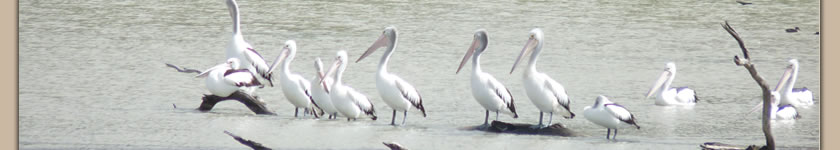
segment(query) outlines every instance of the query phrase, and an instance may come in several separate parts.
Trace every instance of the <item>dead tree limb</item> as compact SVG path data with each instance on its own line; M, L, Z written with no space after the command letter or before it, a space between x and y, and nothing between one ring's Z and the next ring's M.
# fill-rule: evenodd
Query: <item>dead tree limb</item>
M734 59L735 64L739 66L744 66L748 70L752 77L757 83L761 87L762 93L763 104L762 117L762 127L765 137L768 150L775 150L775 144L773 136L771 131L770 118L771 96L769 87L766 83L764 79L758 73L756 68L754 64L752 64L749 55L748 50L737 32L726 22L720 25L738 42L745 58L740 58L736 55Z
M240 91L236 91L227 97L222 97L214 95L205 95L202 99L201 105L197 109L201 111L209 111L218 103L222 101L229 100L236 100L242 103L248 107L252 111L257 114L276 115L272 112L267 108L266 109L265 103L261 102L256 98L244 93Z
M250 147L255 150L270 150L272 149L262 146L262 144L249 140L242 138L239 136L237 136L227 131L224 131L225 134L227 134L232 137L237 141L246 146Z

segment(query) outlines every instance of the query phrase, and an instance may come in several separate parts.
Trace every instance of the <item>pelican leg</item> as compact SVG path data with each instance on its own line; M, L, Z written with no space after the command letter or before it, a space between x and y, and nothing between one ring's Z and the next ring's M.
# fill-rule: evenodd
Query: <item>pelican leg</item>
M295 108L295 118L299 117L298 116L298 108Z
M395 125L395 120L396 110L393 110L392 112L392 116L391 125Z
M611 138L609 138L611 130L610 132L610 128L608 128L608 130L606 138L609 140Z
M485 126L488 125L489 114L489 110L486 110L485 115L485 120L483 125Z
M405 123L407 115L407 111L408 110L404 111L404 117L402 122L401 125L405 125Z
M542 112L540 112L540 118L539 122L538 127L543 127L543 117L544 113Z
M614 132L613 137L613 139L614 141L617 134L618 130L619 129L615 129Z
M547 126L551 126L552 124L553 116L553 112L550 113L550 118L549 118Z
M496 116L495 121L498 121L499 111L496 111Z
M303 117L307 117L305 116L309 113L309 109L308 108L304 108Z

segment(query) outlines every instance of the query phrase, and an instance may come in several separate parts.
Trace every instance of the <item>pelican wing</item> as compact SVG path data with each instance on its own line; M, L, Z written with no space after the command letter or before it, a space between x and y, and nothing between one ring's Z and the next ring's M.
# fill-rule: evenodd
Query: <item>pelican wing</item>
M489 86L490 89L494 90L497 96L504 101L504 102L507 106L515 115L515 117L519 117L516 114L514 102L512 95L508 89L502 84L494 78L491 76L486 76L489 78L486 78L488 82L487 81L485 85Z
M638 128L639 127L635 122L635 117L623 106L618 104L612 103L604 105L605 109L609 112L615 117L624 122L629 124L634 125Z
M422 98L419 93L419 91L410 84L400 78L395 76L396 78L395 83L398 89L401 93L403 97L411 102L412 105L416 108L420 110L424 114L424 118L426 116L425 109L422 103Z
M200 78L207 77L211 71L218 69L230 69L230 66L226 63L221 63L223 64L219 64L204 71L195 76L196 78Z
M268 74L269 68L264 59L258 52L251 48L248 48L248 50L244 51L246 57L251 64L252 67L248 67L255 69L250 71L253 71L251 72L257 74L266 79L270 79L270 77Z
M247 70L245 69L242 69L238 70L229 70L224 73L224 78L226 82L232 85L249 87L250 86L258 86L262 84L255 79L257 78Z
M565 109L569 110L569 105L570 101L567 93L563 86L549 78L550 79L545 80L544 84L546 88L555 98L558 103L562 105Z
M374 112L374 106L366 96L352 89L350 89L347 91L354 103L355 104L363 111L367 114L373 114Z

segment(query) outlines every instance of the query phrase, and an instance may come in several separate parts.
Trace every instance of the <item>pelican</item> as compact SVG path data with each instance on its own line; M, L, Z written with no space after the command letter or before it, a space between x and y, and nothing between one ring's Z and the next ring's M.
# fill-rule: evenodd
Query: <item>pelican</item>
M780 79L775 88L770 91L771 97L771 102L772 102L770 110L770 115L771 119L776 120L787 120L800 118L796 109L792 104L786 104L780 107L779 108L780 103L781 95L779 91L784 87L789 80L790 74L787 70ZM763 101L751 109L750 113L755 112L763 107Z
M496 112L496 119L497 121L499 112L513 115L514 118L518 118L518 114L516 112L513 98L509 90L495 78L491 75L482 71L480 65L480 54L485 51L487 47L489 39L487 33L484 29L480 29L475 32L473 41L462 60L456 73L459 73L462 68L468 60L472 57L473 73L471 77L471 84L473 96L479 104L485 108L485 119L484 123L481 127L483 128L489 126L488 121L490 111Z
M543 39L543 33L541 29L535 28L530 31L529 39L516 60L511 70L511 75L524 55L531 52L530 59L528 65L528 69L524 71L523 80L526 93L531 101L540 110L540 120L537 127L545 127L547 125L543 125L543 113L550 113L549 126L555 112L559 113L565 118L570 119L574 118L575 114L569 110L570 100L563 86L545 74L537 71L536 66L537 58L541 52L544 40Z
M298 108L304 108L304 115L311 111L310 110L310 106L313 102L310 91L311 87L310 82L304 78L299 74L291 72L289 67L295 56L297 48L295 40L287 40L282 50L280 55L276 59L270 70L274 70L274 69L282 60L280 77L282 90L287 100L295 106L295 117L298 117ZM312 111L314 113L317 119L317 114L313 108ZM316 109L319 106L315 105Z
M424 117L426 117L425 109L422 103L422 98L416 88L404 80L397 76L387 72L387 65L391 56L396 48L398 34L396 27L390 26L385 29L377 40L365 51L363 55L356 60L357 63L374 52L379 48L388 46L386 51L383 55L379 63L378 71L376 77L377 88L384 102L393 109L391 125L395 125L394 121L397 111L403 111L404 115L402 125L404 125L408 110L410 110L412 106L421 111Z
M813 93L805 87L801 88L794 88L798 74L799 68L799 63L797 59L792 59L788 61L789 63L784 74L783 75L783 79L787 81L784 83L786 83L780 92L781 94L781 105L791 104L798 107L805 107L813 105Z
M226 97L239 90L244 87L257 86L261 85L256 79L256 77L247 70L239 68L239 60L235 58L229 58L226 63L218 65L209 69L203 72L196 76L197 78L206 77L205 82L206 88L214 95L222 97Z
M370 116L373 120L377 119L373 105L366 96L358 92L352 88L342 84L341 79L342 75L346 68L347 62L347 55L346 51L342 50L337 53L336 59L326 76L332 75L332 73L336 72L333 78L333 82L330 89L326 90L329 94L334 106L339 113L348 118L348 122L352 119L355 120L360 117L363 113ZM325 77L320 80L322 85L326 84L324 80L329 77Z
M636 130L641 128L637 125L635 121L635 117L623 106L612 102L606 97L602 95L599 95L596 100L594 106L586 106L584 109L584 117L591 122L604 127L608 128L607 139L609 139L610 131L612 129L616 130L614 131L613 140L617 134L618 128L623 127L630 125L635 126Z
M337 115L338 111L336 109L333 105L328 92L330 86L325 85L332 85L333 81L332 78L325 78L323 82L325 84L320 84L319 82L321 78L324 78L323 65L320 58L316 58L315 65L316 71L317 73L316 78L312 80L311 85L316 85L312 89L311 96L315 103L325 112L329 115L328 119L334 119Z
M660 77L646 95L646 99L650 97L655 93L657 93L655 104L660 106L679 105L695 105L698 99L695 94L695 91L686 87L671 88L671 83L672 83L676 73L676 68L674 62L668 62L665 69L660 76Z
M247 69L254 74L259 76L258 80L262 83L269 83L269 86L273 86L270 70L262 56L248 43L244 39L242 34L240 30L240 20L239 9L237 4L235 0L227 0L227 5L231 16L233 20L233 34L230 42L226 50L226 58L236 58L241 61L239 68ZM255 90L254 88L250 88L248 91L249 94Z

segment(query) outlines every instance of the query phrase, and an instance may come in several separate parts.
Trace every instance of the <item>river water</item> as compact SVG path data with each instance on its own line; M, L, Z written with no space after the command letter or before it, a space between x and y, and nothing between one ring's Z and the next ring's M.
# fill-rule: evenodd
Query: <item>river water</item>
M195 110L205 92L204 81L166 67L164 62L203 70L223 61L225 48L230 37L231 20L223 0L199 1L152 0L146 1L57 0L30 0L19 3L19 147L28 149L247 149L222 132L226 130L276 149L385 149L381 142L394 141L413 149L694 149L704 142L716 141L737 144L764 144L759 115L745 113L760 100L760 89L744 68L733 65L732 56L741 54L737 44L719 24L728 20L744 39L761 74L774 86L790 58L798 59L801 67L796 85L813 90L816 104L809 108L800 108L801 119L794 121L773 121L773 129L778 147L816 149L820 143L820 36L813 33L820 31L820 2L815 0L756 1L751 5L741 5L732 1L658 0L620 1L590 0L566 1L274 1L240 0L244 38L271 62L278 55L285 40L295 39L300 47L291 69L308 77L314 76L312 63L317 56L330 61L338 49L346 49L355 60L379 35L385 27L392 25L400 29L399 45L391 60L389 71L414 84L421 92L429 116L425 118L418 112L410 112L405 127L389 127L390 109L378 96L373 80L378 58L369 58L348 67L343 81L371 97L381 119L359 121L294 119L292 105L286 101L279 87L257 90L277 116L255 115L240 103L223 101L207 114ZM460 59L469 46L474 31L482 27L489 32L490 46L482 58L483 70L493 75L508 87L516 100L520 119L501 115L502 122L537 123L539 114L522 89L522 70L507 74L528 36L528 31L536 27L545 31L545 44L537 68L565 86L572 99L571 110L582 116L583 107L592 105L597 95L606 95L635 114L641 130L622 129L615 142L604 139L605 129L579 116L573 119L553 119L583 136L563 137L497 134L459 129L483 123L484 111L469 93L469 65L459 74L455 74ZM668 61L674 61L679 69L674 86L689 86L697 91L700 103L690 108L654 106L654 98L643 97ZM786 33L785 28L802 28L799 33ZM382 56L381 49L371 57Z

